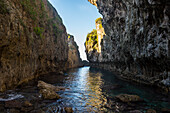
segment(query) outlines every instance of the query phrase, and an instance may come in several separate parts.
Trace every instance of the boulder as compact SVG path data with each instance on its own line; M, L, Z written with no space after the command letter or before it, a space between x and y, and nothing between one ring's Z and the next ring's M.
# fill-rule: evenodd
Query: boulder
M142 100L139 96L135 95L123 94L119 94L121 95L117 95L116 98L117 98L123 102L135 102L142 101Z
M43 98L46 99L57 99L61 98L56 92L56 91L65 90L65 88L63 87L58 86L54 86L50 84L46 83L42 81L38 81L38 88L40 89L39 93L42 94Z
M57 99L61 98L55 91L47 89L42 89L38 92L41 94L42 94L43 98L46 99Z
M45 89L53 91L56 91L65 90L66 88L58 86L56 86L46 83L42 81L38 81L38 88L41 89Z

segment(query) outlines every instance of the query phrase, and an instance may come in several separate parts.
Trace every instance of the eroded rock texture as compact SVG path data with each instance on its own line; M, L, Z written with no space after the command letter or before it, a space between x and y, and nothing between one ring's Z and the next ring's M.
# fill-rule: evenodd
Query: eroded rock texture
M68 55L67 35L66 30L63 24L61 19L56 11L47 0L0 0L0 91L4 91L6 89L12 88L28 80L36 77L37 75L48 72L53 71L63 70L66 66Z
M170 0L97 0L97 6L100 12L103 16L103 24L106 34L108 37L103 39L102 52L102 61L100 62L92 63L95 65L99 65L99 67L105 68L111 70L117 71L123 74L121 76L135 81L139 81L148 84L155 84L161 86L163 83L166 87L170 87L170 20L169 22L170 16ZM94 4L95 0L91 3Z
M80 57L79 48L77 44L74 40L74 36L69 34L68 35L68 45L69 49L68 54L68 60L67 64L68 68L73 68L83 66L82 59Z

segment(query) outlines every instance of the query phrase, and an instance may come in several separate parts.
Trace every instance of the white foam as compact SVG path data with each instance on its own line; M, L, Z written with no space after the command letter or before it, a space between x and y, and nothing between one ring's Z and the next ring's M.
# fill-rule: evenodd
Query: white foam
M8 94L9 98L5 99L4 98L0 98L0 101L9 101L14 100L19 98L23 98L24 96L20 94Z

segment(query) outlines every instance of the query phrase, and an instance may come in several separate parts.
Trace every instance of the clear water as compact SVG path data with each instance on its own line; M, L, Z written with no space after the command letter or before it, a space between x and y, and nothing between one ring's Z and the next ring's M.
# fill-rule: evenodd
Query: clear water
M137 109L144 112L148 109L150 108L155 109L159 111L162 108L169 108L170 110L170 106L169 95L163 95L156 91L157 90L147 86L141 86L133 84L117 79L115 75L114 74L107 71L92 68L88 67L81 67L83 68L72 69L70 70L65 73L65 77L57 83L55 83L55 85L62 86L69 88L70 88L70 90L58 92L61 96L63 98L59 100L48 106L53 106L51 107L58 106L57 111L61 111L63 107L72 107L75 112L114 112L120 112L122 108L120 107L129 107L125 105L127 104L122 104L116 101L114 97L119 94L132 94L140 96L141 98L145 100L145 102L139 103L135 103L135 105L132 105L130 109L133 110Z
M131 111L138 110L145 113L147 109L155 109L159 113L161 113L162 108L170 109L170 95L165 95L161 94L159 90L151 87L141 85L141 86L124 81L117 78L113 73L106 71L88 67L84 67L78 68L68 70L64 75L58 75L55 73L50 73L44 76L42 76L37 80L41 80L51 84L59 86L63 86L70 89L65 91L61 91L57 92L62 98L58 100L42 100L38 92L39 91L36 86L38 81L35 81L29 85L13 91L8 91L4 93L0 94L0 102L5 101L17 99L29 100L30 102L34 104L34 109L43 109L47 113L65 113L65 107L71 107L75 113L94 113L99 112L114 113L112 112L119 113L128 113ZM114 97L120 94L131 94L140 96L145 102L129 103L125 103L121 102Z

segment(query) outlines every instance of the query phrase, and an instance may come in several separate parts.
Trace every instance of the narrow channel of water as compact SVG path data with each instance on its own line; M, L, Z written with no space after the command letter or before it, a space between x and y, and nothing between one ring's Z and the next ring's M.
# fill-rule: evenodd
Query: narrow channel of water
M53 103L54 107L56 104L60 108L67 106L71 107L75 110L73 111L82 112L94 112L103 111L107 112L111 111L115 111L119 112L121 108L120 107L125 110L126 105L117 103L114 98L116 95L123 94L131 94L140 96L146 102L137 104L128 109L138 109L142 111L144 111L151 108L154 109L159 110L162 108L169 108L170 110L170 100L169 96L161 95L163 94L159 94L153 88L144 86L139 86L117 79L113 74L113 73L106 71L92 68L88 67L82 67L84 68L80 68L72 69L70 70L65 73L65 76L61 82L55 83L55 85L63 86L66 87L70 88L70 90L63 92L59 92L59 93L63 98L59 100L55 103ZM118 105L118 108L114 107Z
M46 100L41 100L36 86L37 84L35 81L33 86L33 84L20 89L17 89L13 91L11 90L4 93L0 94L0 101L8 101L11 99L16 99L17 95L21 99L31 101L34 105L34 109L42 109L48 113L59 113L64 112L64 107L71 107L75 113L89 112L93 113L98 112L106 112L127 113L131 111L137 110L145 113L147 109L155 109L160 113L162 108L170 109L170 95L164 95L160 93L156 89L146 86L142 86L137 85L117 79L117 78L113 73L106 71L88 67L83 67L81 68L77 68L68 70L64 75L58 75L55 73L51 73L41 77L39 79L51 84L59 86L63 86L70 89L69 90L56 92L63 98L58 100L54 100L50 101ZM143 102L129 103L123 103L114 97L120 94L131 94L140 96L144 100Z

